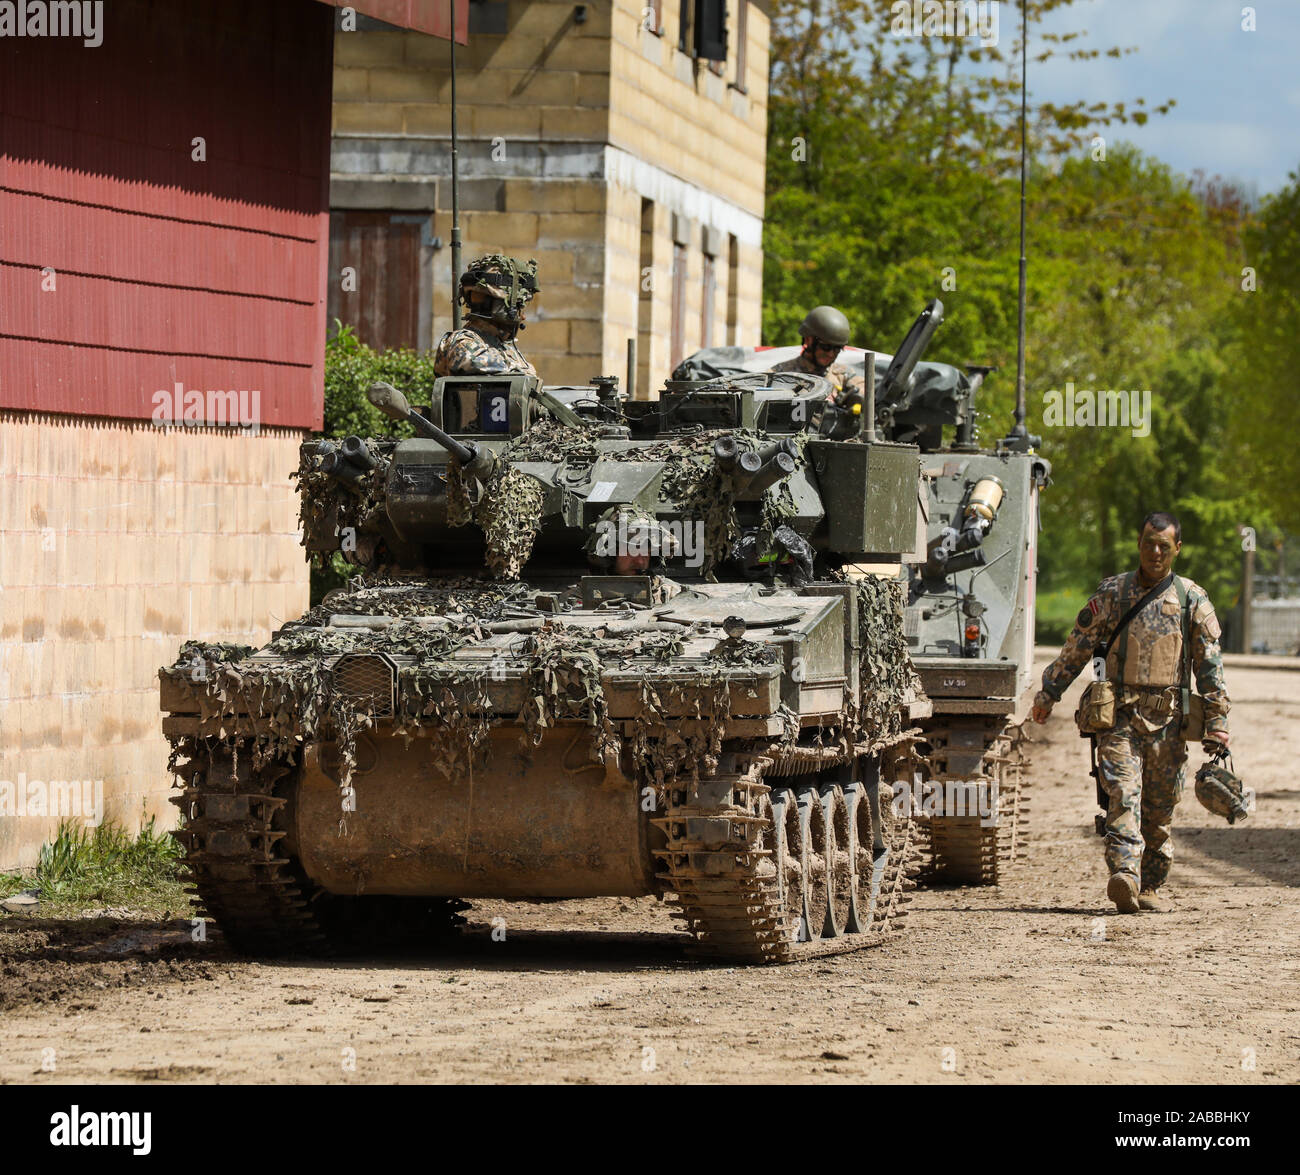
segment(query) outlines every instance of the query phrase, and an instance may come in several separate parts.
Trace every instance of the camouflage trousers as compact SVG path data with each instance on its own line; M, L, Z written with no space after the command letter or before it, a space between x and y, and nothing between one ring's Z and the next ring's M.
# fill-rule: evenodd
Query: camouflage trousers
M1119 709L1115 727L1097 738L1098 765L1109 803L1106 823L1105 854L1110 873L1125 872L1139 878L1142 889L1157 889L1167 880L1173 857L1171 830L1174 809L1183 794L1186 744L1181 735L1178 717L1156 731L1147 730L1145 722L1126 709Z

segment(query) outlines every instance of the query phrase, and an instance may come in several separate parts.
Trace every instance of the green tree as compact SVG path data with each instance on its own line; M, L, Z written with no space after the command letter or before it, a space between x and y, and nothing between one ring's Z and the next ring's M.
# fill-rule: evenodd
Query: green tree
M1234 395L1230 410L1232 433L1239 446L1252 454L1249 469L1252 480L1266 487L1293 531L1300 513L1300 373L1300 172L1292 172L1284 189L1265 200L1247 230L1243 271L1234 275L1231 317L1238 336L1232 375Z
M1173 509L1185 522L1184 570L1214 592L1229 592L1239 570L1238 523L1257 518L1267 526L1279 496L1240 472L1255 467L1258 440L1238 423L1243 399L1275 404L1293 375L1300 247L1294 191L1268 203L1255 227L1246 202L1231 184L1181 176L1122 142L1093 150L1095 134L1168 111L1171 103L1034 103L1031 89L1027 375L1029 422L1055 466L1054 485L1044 500L1042 586L1078 592L1133 561L1136 524L1149 509ZM947 315L931 357L999 365L982 396L984 439L1006 431L1014 398L1018 236L1019 24L1005 49L951 37L898 38L889 26L899 7L880 0L823 0L806 8L781 0L774 9L764 316L765 342L788 342L808 305L823 301L842 305L859 339L892 349L926 299L942 297ZM1126 428L1044 426L1044 409L1069 383L1078 391L1150 392L1149 431L1136 421ZM1054 57L1095 58L1082 34L1036 35L1029 78ZM1265 299L1241 294L1241 267L1250 260L1277 301L1268 333L1251 322ZM1267 350L1266 374L1245 394L1237 373L1251 347ZM1048 13L1070 6L1073 0L1034 0L1028 5L1031 27ZM1295 461L1294 447L1274 439L1269 470Z

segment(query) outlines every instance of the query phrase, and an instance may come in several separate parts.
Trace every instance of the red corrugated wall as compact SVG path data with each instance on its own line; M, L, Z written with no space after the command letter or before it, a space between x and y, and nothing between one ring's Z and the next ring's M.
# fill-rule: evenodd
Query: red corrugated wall
M258 390L262 426L321 426L334 10L313 0L115 0L103 6L102 44L91 48L72 38L0 38L0 407L149 419L159 389ZM198 137L204 140L206 160L193 158Z
M356 11L389 23L450 40L451 16L451 0L349 0L322 0L338 8L351 7ZM456 0L456 42L467 45L469 0Z

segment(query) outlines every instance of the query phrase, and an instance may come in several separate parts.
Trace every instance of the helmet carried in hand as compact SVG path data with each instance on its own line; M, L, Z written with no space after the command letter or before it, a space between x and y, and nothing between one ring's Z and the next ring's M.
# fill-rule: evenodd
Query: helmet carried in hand
M1195 795L1202 806L1212 813L1226 818L1230 824L1247 818L1249 811L1244 795L1244 784L1231 770L1231 757L1225 750L1215 754L1202 765L1195 776Z

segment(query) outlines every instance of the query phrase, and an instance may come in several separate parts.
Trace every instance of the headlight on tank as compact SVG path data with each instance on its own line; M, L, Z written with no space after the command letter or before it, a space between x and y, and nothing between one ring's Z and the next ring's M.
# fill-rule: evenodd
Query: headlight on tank
M992 475L987 475L980 478L973 487L968 498L965 511L967 517L978 517L990 522L996 517L1004 495L1004 487L1000 479Z

